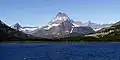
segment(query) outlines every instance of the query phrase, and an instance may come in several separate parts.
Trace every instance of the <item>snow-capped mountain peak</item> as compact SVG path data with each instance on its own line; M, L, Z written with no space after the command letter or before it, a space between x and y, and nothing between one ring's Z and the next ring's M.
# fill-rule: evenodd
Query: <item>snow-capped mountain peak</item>
M54 23L58 22L61 23L67 20L70 20L67 14L60 12L58 12L58 13L55 18L54 18L52 22L56 22Z
M14 26L20 26L21 27L19 23L15 23L17 24L14 24Z
M11 27L17 30L21 29L23 27L18 23L15 24L11 26Z
M33 31L39 28L37 27L24 27L22 26L18 23L15 24L10 26L12 28L23 32L29 34Z
M54 38L58 37L59 38L63 38L72 34L78 35L82 35L92 33L94 33L93 29L90 27L82 27L74 22L73 20L69 18L67 14L60 12L58 12L58 13L54 19L47 25L43 27L40 29L35 30L32 34L33 35L39 37L50 38Z
M75 26L71 23L73 22L72 19L69 18L67 14L60 12L58 12L56 16L50 23L51 24L46 25L48 26L43 29L48 30L54 27L56 27L64 25Z

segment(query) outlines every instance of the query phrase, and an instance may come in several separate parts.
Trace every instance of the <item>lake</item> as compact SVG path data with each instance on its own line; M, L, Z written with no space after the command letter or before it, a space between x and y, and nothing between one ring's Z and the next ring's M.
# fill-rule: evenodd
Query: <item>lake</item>
M5 43L1 43L0 46L0 60L120 60L120 43L97 43L81 44L36 44L38 43L34 44L36 43L29 44L23 43L24 44L20 43L16 44Z

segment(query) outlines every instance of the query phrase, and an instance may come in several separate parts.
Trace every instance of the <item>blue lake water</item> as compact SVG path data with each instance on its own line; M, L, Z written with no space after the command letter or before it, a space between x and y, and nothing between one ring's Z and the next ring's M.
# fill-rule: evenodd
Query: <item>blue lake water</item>
M95 43L91 44L93 43L89 44L9 44L3 43L5 44L0 44L0 60L120 60L120 44L118 43Z

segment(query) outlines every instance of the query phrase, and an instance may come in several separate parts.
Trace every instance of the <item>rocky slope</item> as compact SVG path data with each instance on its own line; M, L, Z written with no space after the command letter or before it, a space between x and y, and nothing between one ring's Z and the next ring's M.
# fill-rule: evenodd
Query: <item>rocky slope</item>
M18 30L14 29L12 29L12 28L8 26L0 20L0 38L1 42L3 40L13 40L26 39L30 37L32 37L32 36L24 33ZM17 27L17 29L18 29L18 28Z
M99 40L108 41L120 41L120 22L118 22L109 27L105 28L102 29L94 34L88 36L93 36L98 38Z
M23 32L27 34L31 34L31 32L39 28L37 27L24 27L22 26L18 23L15 24L10 26L12 28Z
M80 21L76 21L75 23L79 26L86 26L90 27L95 31L101 30L103 28L109 27L113 24L100 24L94 23L90 21L84 23Z
M74 21L70 19L67 15L67 14L60 12L59 12L54 19L50 22L49 23L48 25L44 26L40 29L37 29L31 34L38 37L51 38L63 38L75 33L75 34L79 35L83 35L87 34L94 33L94 30L92 28L87 26L88 27L84 26L78 26L78 25L74 23Z

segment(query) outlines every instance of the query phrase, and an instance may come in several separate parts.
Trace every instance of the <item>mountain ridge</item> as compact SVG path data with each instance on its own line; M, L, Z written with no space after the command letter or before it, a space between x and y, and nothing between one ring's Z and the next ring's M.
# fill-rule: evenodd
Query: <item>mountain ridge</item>
M90 33L94 33L94 30L90 27L85 27L77 26L74 24L73 23L74 21L67 16L67 14L59 12L58 13L55 18L50 22L52 23L49 23L49 24L45 26L40 29L38 29L35 31L34 31L32 35L36 36L40 36L43 37L46 36L45 38L51 38L51 37L48 36L52 36L53 39L54 38L58 37L59 38L63 38L70 34L71 33L79 33L79 35L89 34ZM40 35L45 35L43 36Z
M23 39L28 39L29 37L33 37L32 36L24 33L18 30L14 29L12 29L12 28L8 26L0 20L0 39L5 40L13 40L18 39L16 40Z
M83 23L80 21L77 22L70 18L67 14L60 12L56 15L56 16L51 22L46 25L41 27L42 28L36 27L22 26L18 23L15 24L10 26L6 25L5 23L0 20L0 39L5 40L15 40L19 39L17 40L28 39L34 39L32 40L36 39L40 40L41 38L42 42L44 40L53 40L54 42L54 39L58 40L63 39L73 41L74 41L74 39L78 41L81 41L78 39L82 39L84 41L88 41L93 39L95 41L119 41L120 37L119 39L120 33L120 21L119 21L114 24L101 24L103 25L95 23L94 23L90 21L89 21L85 23ZM94 28L99 29L95 31ZM98 28L96 27L97 25L98 27ZM84 40L87 39L89 40ZM72 37L72 40L71 39Z
M104 25L106 24L101 25L96 23L94 23L90 21L83 23L80 21L77 22L72 19L70 19L70 18L67 14L62 12L58 12L54 18L53 20L52 20L46 25L40 28L38 27L22 27L24 26L21 27L19 23L17 23L12 26L15 26L11 28L15 29L19 29L18 30L23 32L27 34L30 34L37 37L50 38L54 38L59 37L57 38L62 38L75 35L84 35L92 33L96 33L94 32L103 29L101 28L108 26L108 27L112 24L108 24ZM74 35L71 35L72 34Z

